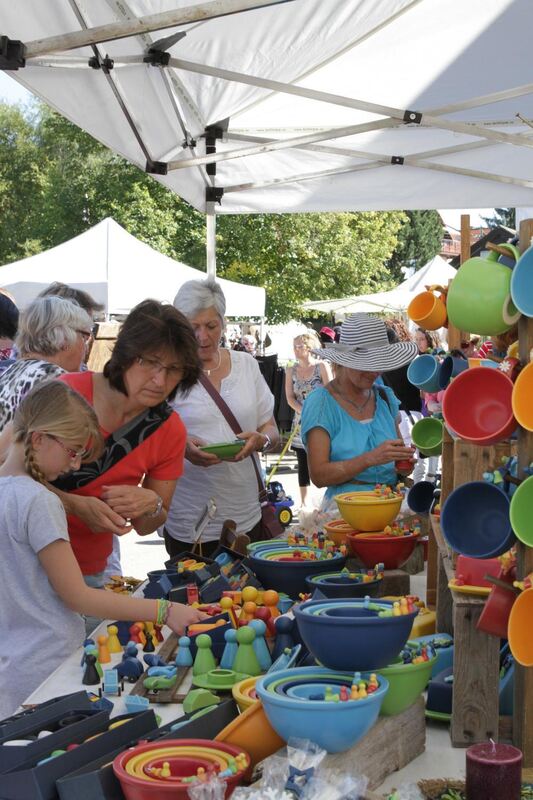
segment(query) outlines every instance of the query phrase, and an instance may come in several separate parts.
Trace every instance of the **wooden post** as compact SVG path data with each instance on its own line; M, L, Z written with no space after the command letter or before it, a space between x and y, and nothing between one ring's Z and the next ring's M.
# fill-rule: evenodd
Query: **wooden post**
M514 695L513 737L515 744L523 751L524 758L523 763L524 768L533 768L533 670L522 667L516 663L515 668ZM533 346L533 319L522 316L519 321L519 352L522 365L526 365L530 360L530 353ZM533 433L520 428L518 438L518 477L524 477L522 470L533 460ZM517 547L518 564L517 573L521 579L533 571L533 549L520 543ZM530 245L533 234L533 219L521 221L519 252L524 252Z

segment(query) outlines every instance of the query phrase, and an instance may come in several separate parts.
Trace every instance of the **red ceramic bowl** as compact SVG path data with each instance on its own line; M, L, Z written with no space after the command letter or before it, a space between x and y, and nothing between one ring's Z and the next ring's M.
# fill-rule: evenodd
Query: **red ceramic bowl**
M196 773L197 767L206 767L206 763L213 763L213 758L208 754L214 750L222 751L229 757L234 757L243 752L241 748L223 742L198 739L170 740L157 741L137 746L121 753L113 760L113 770L120 783L126 800L188 800L191 783L184 783L179 779ZM127 772L126 765L134 758L140 758L143 766L156 765L168 761L174 779L149 780ZM245 778L249 778L249 767L245 772L240 771L224 779L227 786L225 797L229 798L235 789ZM180 748L194 748L196 755L179 755ZM246 753L248 765L250 765L250 757ZM162 750L169 751L162 755Z
M446 424L462 439L480 445L488 445L497 443L509 437L517 427L517 422L513 414L512 401L513 383L510 378L498 369L481 367L465 370L455 377L446 390L443 398L442 411Z
M417 535L412 534L405 536L376 536L368 537L363 534L347 534L347 542L354 555L360 559L367 568L372 568L379 563L383 563L385 569L396 569L410 557L419 539Z

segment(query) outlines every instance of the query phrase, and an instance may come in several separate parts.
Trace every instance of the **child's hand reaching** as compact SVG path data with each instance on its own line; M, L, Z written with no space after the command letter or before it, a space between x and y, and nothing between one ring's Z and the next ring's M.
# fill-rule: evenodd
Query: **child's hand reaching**
M172 631L178 635L183 635L187 626L209 619L209 615L194 608L180 603L172 603L167 617L166 624Z

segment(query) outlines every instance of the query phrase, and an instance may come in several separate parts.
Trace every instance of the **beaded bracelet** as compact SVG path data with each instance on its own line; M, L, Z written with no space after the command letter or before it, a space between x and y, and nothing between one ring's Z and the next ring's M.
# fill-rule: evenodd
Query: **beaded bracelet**
M157 602L157 615L156 624L160 625L164 625L168 618L170 612L171 606L171 602L165 599L158 599Z

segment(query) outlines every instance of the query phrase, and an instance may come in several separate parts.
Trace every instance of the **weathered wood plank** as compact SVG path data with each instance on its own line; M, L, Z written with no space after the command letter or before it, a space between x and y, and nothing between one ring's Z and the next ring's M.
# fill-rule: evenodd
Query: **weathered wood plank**
M369 777L369 789L374 789L380 785L388 775L404 767L424 751L426 735L424 698L420 697L413 705L401 714L390 717L381 717L365 737L349 750L343 753L329 754L322 763L325 767L348 772L359 772Z

